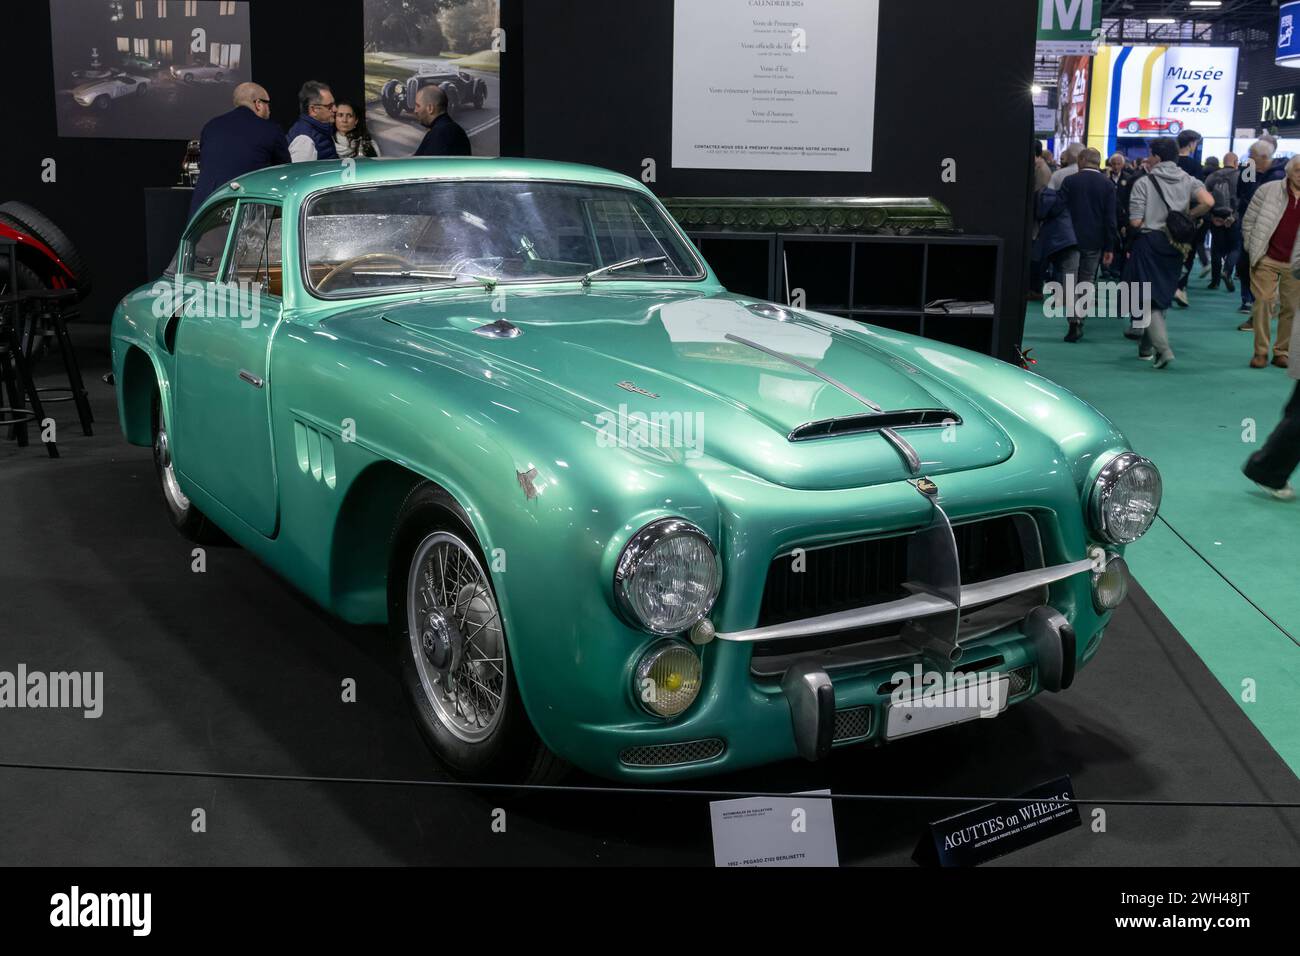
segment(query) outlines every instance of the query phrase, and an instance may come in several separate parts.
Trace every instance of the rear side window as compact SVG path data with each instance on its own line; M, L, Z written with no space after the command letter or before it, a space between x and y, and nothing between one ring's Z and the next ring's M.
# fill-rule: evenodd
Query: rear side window
M220 268L222 256L230 229L235 207L234 201L230 201L214 207L202 216L186 236L181 249L181 269L183 274L202 280L216 280Z

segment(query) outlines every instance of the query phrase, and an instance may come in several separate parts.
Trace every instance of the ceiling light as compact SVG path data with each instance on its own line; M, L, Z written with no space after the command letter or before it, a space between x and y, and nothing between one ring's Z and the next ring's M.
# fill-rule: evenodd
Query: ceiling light
M1222 0L1189 0L1189 6L1194 7L1216 8L1222 6Z
M1174 18L1147 18L1146 23L1160 25L1164 24L1173 24L1177 22Z

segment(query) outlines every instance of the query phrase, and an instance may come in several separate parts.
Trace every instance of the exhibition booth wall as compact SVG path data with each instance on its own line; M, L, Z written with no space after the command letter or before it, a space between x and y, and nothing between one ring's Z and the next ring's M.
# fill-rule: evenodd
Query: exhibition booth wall
M836 196L933 197L951 209L955 226L966 233L1000 236L1003 241L998 356L1011 359L1023 327L1022 277L1026 264L1032 106L1030 98L1037 4L1032 0L1006 0L992 17L987 5L961 0L931 0L923 4L886 0L880 3L872 171L868 173L803 172L675 168L671 165L674 93L674 3L668 0L616 4L595 0L526 0L522 5L522 40L509 54L522 53L522 140L528 156L593 163L641 178L645 159L655 160L654 191L662 197L709 196ZM942 176L946 159L955 160L953 182ZM774 8L763 8L754 15L772 16ZM810 56L818 38L808 36Z
M53 65L51 6L47 0L6 5L4 29L0 29L0 62L12 100L0 165L3 200L19 200L35 206L56 222L68 235L90 265L96 286L81 311L85 321L107 323L118 300L129 290L147 281L144 189L177 184L185 151L185 140L59 138ZM363 0L342 0L314 6L280 0L252 0L250 7L252 77L267 88L272 101L272 118L284 128L297 116L296 94L303 80L314 78L330 83L340 99L360 98L363 92L362 42ZM196 138L210 116L194 116L192 137ZM54 30L77 28L53 24Z
M870 173L673 168L674 7L671 0L616 5L593 0L503 0L500 17L508 39L500 74L501 153L584 162L642 178L647 158L654 161L653 190L662 197L719 196L931 197L949 208L957 230L1001 239L1001 253L988 259L1001 294L995 342L974 346L1011 359L1023 326L1020 291L1027 262L1028 153L1033 111L1028 96L1034 40L1034 0L1011 0L995 19L967 0L937 0L921 5L882 0L880 13ZM25 102L23 129L11 129L0 162L5 197L33 204L62 226L92 266L96 289L82 312L87 321L107 322L118 298L148 279L144 190L178 183L185 141L59 137L49 1L14 5L0 43L10 85ZM253 0L249 8L248 56L252 77L269 90L274 121L287 127L297 114L295 95L303 79L328 81L340 100L364 97L364 0L341 0L314 9L275 0ZM874 263L858 261L856 282L871 284ZM193 137L210 116L193 116ZM871 122L869 117L845 116L844 123ZM940 33L931 28L936 21L952 27ZM816 55L817 36L811 36L809 55Z

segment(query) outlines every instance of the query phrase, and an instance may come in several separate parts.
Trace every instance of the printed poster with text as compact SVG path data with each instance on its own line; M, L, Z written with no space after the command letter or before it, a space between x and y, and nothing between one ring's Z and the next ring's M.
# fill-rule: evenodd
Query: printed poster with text
M872 167L879 0L709 0L708 3L675 3L672 163L679 168L869 172Z

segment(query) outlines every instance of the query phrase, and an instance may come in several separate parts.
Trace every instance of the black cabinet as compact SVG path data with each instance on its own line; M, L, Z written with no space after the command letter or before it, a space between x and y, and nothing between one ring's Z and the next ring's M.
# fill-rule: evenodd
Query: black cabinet
M787 304L802 302L803 307L996 355L998 325L1003 306L1001 284L1003 244L999 237L951 234L889 235L714 231L686 231L726 287L733 292Z

